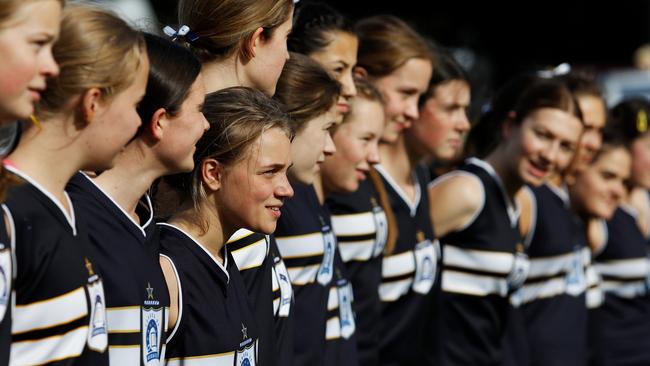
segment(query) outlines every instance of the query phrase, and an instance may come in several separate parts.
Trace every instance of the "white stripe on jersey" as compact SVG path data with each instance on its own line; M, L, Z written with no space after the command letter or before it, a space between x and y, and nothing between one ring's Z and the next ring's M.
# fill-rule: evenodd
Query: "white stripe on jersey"
M372 258L373 253L375 246L375 239L369 239L369 240L345 242L338 241L338 248L343 261L346 262L353 260L360 261L366 261Z
M13 342L11 346L10 359L10 365L39 365L68 358L77 357L82 353L88 337L88 326L82 326L64 334L33 341Z
M140 332L141 324L141 308L138 306L130 306L132 307L110 308L107 309L107 317L108 333L133 333Z
M124 346L109 346L109 362L111 366L140 366L140 360L142 356L140 348L140 345ZM164 360L164 356L166 351L166 346L163 342L160 360ZM164 361L161 361L161 364L164 364Z
M412 250L388 256L384 256L382 263L382 277L387 278L410 274L413 274L415 271L415 260L414 255Z
M255 232L253 232L247 229L239 229L228 239L227 243L230 243L246 237L251 235Z
M514 257L513 253L476 250L462 248L451 245L446 245L443 260L444 265L463 268L471 270L478 270L507 276L512 269L514 262Z
M570 252L563 254L550 257L534 258L530 258L530 266L527 278L531 278L553 276L571 271L574 257L574 252ZM586 266L590 263L590 252L588 248L583 248L580 253L583 265Z
M536 283L524 284L517 292L520 301L524 303L539 299L548 298L562 294L566 292L566 286L567 282L565 277L558 277Z
M374 235L376 232L374 212L363 212L363 213L340 215L332 215L331 220L333 230L338 237L369 235Z
M633 259L615 260L598 262L594 263L595 270L602 276L615 276L621 278L646 278L650 270L647 258L635 258Z
M331 287L328 296L327 310L330 311L337 309L338 309L339 306L338 291L337 287Z
M258 267L262 265L267 254L268 250L266 238L264 236L261 240L231 252L237 266L240 271Z
M322 256L324 252L324 243L323 234L320 232L317 232L308 234L295 236L281 237L276 237L276 241L281 254L284 259L309 257L316 256Z
M586 298L587 308L589 309L593 309L601 306L604 300L604 296L601 287L601 280L593 265L588 265L585 271L587 284Z
M601 283L601 287L602 291L606 294L611 294L615 295L619 297L630 299L637 297L646 295L647 291L647 285L645 279L643 280L629 282L611 281L605 280Z
M88 314L87 301L85 292L83 286L59 296L25 305L17 305L14 310L12 324L12 334L18 334L41 329L50 328L59 325L65 324L77 319L84 317Z
M321 264L316 264L302 267L288 267L287 269L292 285L305 285L314 282L316 279L317 274Z
M508 294L508 286L506 278L480 275L461 272L450 270L445 270L442 276L442 290L446 292L457 293L476 296L486 296L491 294L495 294L504 297Z
M235 363L235 352L221 353L223 354L208 355L193 357L177 358L169 359L166 364L166 366L233 366Z
M331 340L340 338L341 336L340 321L338 315L327 320L326 327L326 340Z
M381 283L379 287L379 294L381 301L386 302L396 301L398 299L403 295L407 294L410 290L413 280L412 276L405 279L396 281L386 282Z

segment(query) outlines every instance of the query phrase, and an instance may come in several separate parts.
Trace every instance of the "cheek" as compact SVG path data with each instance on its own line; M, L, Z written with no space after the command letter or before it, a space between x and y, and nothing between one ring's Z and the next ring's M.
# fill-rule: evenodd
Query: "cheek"
M10 45L2 39L0 46L0 58L3 64L0 70L0 94L5 95L13 95L18 94L25 90L31 80L35 77L37 69L35 63L36 59L34 55L18 47L17 49L7 49Z

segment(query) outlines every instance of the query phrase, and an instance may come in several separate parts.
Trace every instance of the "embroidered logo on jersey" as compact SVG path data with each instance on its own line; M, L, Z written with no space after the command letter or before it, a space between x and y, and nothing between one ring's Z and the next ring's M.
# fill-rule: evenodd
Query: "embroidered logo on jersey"
M141 309L141 316L142 322L141 326L142 334L142 344L141 342L143 365L148 366L159 366L159 360L163 358L162 351L162 338L164 331L164 313L163 309L160 305L159 301L155 300L153 293L154 290L148 282L146 289L147 294L147 298L144 302L144 305Z
M12 290L11 286L12 282L12 261L10 247L0 242L0 322L3 318L9 305L9 298Z
M94 272L91 262L86 258L84 258L85 264L89 274L87 287L90 303L90 313L89 330L87 342L89 348L95 351L102 353L107 349L108 343L108 339L106 321L106 304L102 282L98 275Z
M352 286L346 279L342 279L337 282L337 291L339 303L339 309L340 327L341 337L348 339L354 334L356 327L352 307L353 295Z
M333 267L334 257L336 246L336 240L334 234L329 226L324 226L322 231L323 243L324 247L323 256L323 260L319 269L317 276L317 281L324 286L330 283L332 279L333 275Z
M236 366L256 366L257 340L248 337L247 332L247 328L242 322L242 330L243 340L240 344L240 349L236 352L235 363Z
M291 303L293 296L293 289L290 280L288 272L284 263L280 256L274 256L274 265L276 277L280 290L280 303L277 315L281 317L288 317L290 312Z
M578 296L583 293L586 289L586 284L585 271L583 263L583 251L579 247L574 250L572 255L569 272L567 273L566 280L566 293L572 296Z
M439 245L437 240L433 243L429 240L424 238L424 234L419 231L416 236L420 242L416 245L414 251L415 267L415 275L412 287L414 292L422 294L427 294L433 286L435 279L437 268Z
M528 274L530 266L530 262L527 254L523 253L523 246L520 242L517 246L517 251L514 255L514 259L512 269L507 279L509 287L512 290L518 289L524 282Z
M375 257L379 256L383 251L386 244L387 239L388 235L388 226L387 217L384 211L380 206L376 204L374 197L370 199L373 206L373 216L375 224L376 233L376 237L373 249L373 253L372 256Z

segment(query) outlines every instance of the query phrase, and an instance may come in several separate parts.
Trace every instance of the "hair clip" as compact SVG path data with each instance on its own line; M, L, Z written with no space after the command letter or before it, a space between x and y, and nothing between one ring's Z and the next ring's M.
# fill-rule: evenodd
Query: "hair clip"
M648 119L647 114L644 109L640 109L637 114L636 127L637 131L642 134L646 132L648 128Z
M179 38L184 38L188 42L194 42L199 38L197 34L191 31L189 26L185 25L180 27L178 31L170 26L165 26L162 31L174 41Z
M30 120L38 129L42 129L42 125L38 119L37 119L33 114L29 116Z
M536 72L539 77L551 79L552 78L560 76L565 75L571 72L571 67L569 63L562 63L550 70L543 70Z

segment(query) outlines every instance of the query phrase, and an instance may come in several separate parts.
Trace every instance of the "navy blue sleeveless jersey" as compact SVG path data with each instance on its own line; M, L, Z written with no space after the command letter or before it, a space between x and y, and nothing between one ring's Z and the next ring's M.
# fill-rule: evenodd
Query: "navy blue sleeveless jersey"
M343 283L347 279L339 257L336 239L331 228L329 212L324 209L319 202L313 186L292 182L294 196L289 200L285 201L275 234L279 250L283 257L293 286L295 299L294 358L294 365L358 365L354 332L355 325L351 307L352 295L351 285Z
M524 282L528 262L523 253L523 246L518 228L518 211L508 197L499 177L487 162L470 157L460 169L442 176L432 184L456 175L472 177L480 182L483 192L484 201L482 207L468 225L441 238L444 250L442 281L440 334L441 346L441 364L446 366L453 365L499 365L502 361L502 343L507 321L509 305L508 297L511 291Z
M291 365L293 353L293 291L285 264L280 254L274 237L252 232L245 229L239 229L230 239L227 244L247 288L249 297L254 307L255 316L260 332L260 338L259 357L269 365Z
M386 243L388 232L388 225L385 212L381 207L372 183L368 179L360 182L358 191L351 193L330 193L326 200L326 205L332 214L332 226L337 239L339 249L354 292L354 299L353 308L356 315L356 327L357 347L360 365L379 365L379 359L381 323L381 303L378 290L381 283L382 254Z
M0 365L7 365L9 362L9 357L11 341L12 311L12 307L13 287L15 272L14 260L15 244L13 232L15 231L11 214L4 204L1 211L4 214L0 216L5 218L1 221L0 232ZM7 227L12 235L8 236ZM9 227L5 226L5 219L7 223Z
M12 166L7 166L8 170L22 179L25 183L9 189L6 205L14 218L16 275L15 284L15 305L12 322L11 365L32 365L36 364L61 365L108 365L108 340L104 293L101 276L96 271L90 256L90 245L86 230L82 223L75 220L75 209L66 195L71 212L70 216L53 196L32 179Z
M67 188L81 221L87 226L91 245L91 255L96 269L101 273L107 300L107 312L109 339L109 361L112 366L139 366L160 365L164 359L165 343L168 321L169 297L165 281L159 262L159 252L158 231L153 219L153 210L148 196L144 197L136 210L142 224L136 223L120 206L87 176L79 172L69 182Z
M586 287L586 269L591 259L591 253L587 245L584 224L571 212L568 195L564 189L545 184L538 187L527 187L523 188L531 199L533 210L530 229L524 240L530 260L529 274L523 286L512 295L510 299L521 305L524 334L518 337L510 337L516 341L510 346L514 352L528 351L529 364L534 365L562 366L567 365L584 365L587 357L587 311L585 295ZM525 341L526 345L517 344L516 340ZM509 332L512 326L517 327L517 324L509 324Z
M259 331L245 285L230 253L226 246L223 250L224 264L219 263L210 253L188 234L176 227L168 224L158 224L160 232L161 255L172 263L176 276L179 293L179 307L178 318L167 339L166 357L168 366L221 365L249 365L266 364L258 357L259 339Z
M437 312L437 307L433 306L432 299L437 298L439 294L439 263L441 256L439 242L435 239L429 212L429 204L427 192L428 175L423 166L418 166L412 174L416 190L416 197L413 203L379 164L374 167L381 176L396 223L398 233L396 244L390 254L384 254L382 265L382 281L379 288L379 295L382 302L381 316L380 365L405 365L422 363L427 357L424 347L428 349L434 347L438 341L436 334L437 326L435 318L431 312Z
M605 297L602 305L591 312L590 320L593 324L594 337L593 342L599 346L594 348L593 365L650 365L650 300L646 279L650 270L646 257L646 242L637 225L636 218L627 209L618 208L611 219L606 222L607 239L604 247L594 257L594 265L602 280L601 287Z

